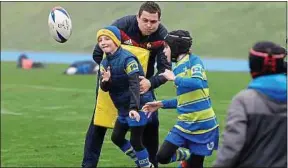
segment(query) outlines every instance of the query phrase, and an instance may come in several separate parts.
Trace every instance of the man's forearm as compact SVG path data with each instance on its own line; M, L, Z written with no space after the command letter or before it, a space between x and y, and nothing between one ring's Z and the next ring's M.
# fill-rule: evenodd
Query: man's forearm
M162 46L158 48L157 55L157 71L156 75L152 76L149 80L151 84L151 88L149 89L155 89L164 84L168 81L167 80L165 77L161 76L159 76L159 74L165 72L165 69L171 70L172 68L172 64L168 62L166 55L163 52L164 46Z
M165 77L157 75L153 76L149 79L149 80L151 84L150 90L151 90L155 89L164 84L168 81L167 80Z

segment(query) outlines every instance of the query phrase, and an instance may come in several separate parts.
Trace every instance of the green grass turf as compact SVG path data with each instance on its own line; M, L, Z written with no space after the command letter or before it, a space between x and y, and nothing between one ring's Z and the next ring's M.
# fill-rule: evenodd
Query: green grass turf
M9 62L1 63L1 167L15 166L19 167L30 166L44 167L45 166L51 167L58 166L79 167L81 163L85 136L92 114L94 106L95 80L95 76L66 76L61 73L68 65L50 65L45 69L22 70L16 69L16 64ZM220 124L221 133L225 122L226 110L233 95L245 87L250 78L247 73L236 73L208 72L207 74L209 81L213 106ZM133 166L133 162L118 150L110 141L111 129L106 136L99 164L100 167L125 166ZM160 110L160 142L161 144L169 130L175 123L177 114L172 110ZM169 98L174 96L175 89L171 82L157 90L158 99ZM212 156L207 158L205 162L205 166L210 166L215 159L216 151ZM169 166L174 166L177 164L170 164Z
M96 40L96 31L101 28L110 24L116 19L129 14L136 14L142 2L41 2L1 2L1 49L6 50L10 49L40 51L55 51L86 52L91 53ZM184 29L191 31L194 38L193 43L194 52L202 56L211 57L219 57L246 58L248 50L257 40L271 40L284 46L286 37L286 24L287 22L286 9L287 2L159 2L162 8L162 21L169 30ZM58 5L63 6L71 15L73 27L73 32L71 37L68 42L64 44L60 44L54 41L50 36L48 30L48 14L53 7Z

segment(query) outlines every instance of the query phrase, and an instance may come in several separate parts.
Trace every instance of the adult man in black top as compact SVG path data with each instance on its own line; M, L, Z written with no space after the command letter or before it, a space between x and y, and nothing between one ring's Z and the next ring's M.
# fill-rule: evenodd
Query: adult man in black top
M167 34L167 30L160 22L161 14L161 10L158 4L154 2L144 2L141 6L137 15L131 15L123 17L115 21L112 25L118 27L121 31L121 43L124 44L136 46L150 50L150 53L146 77L140 77L140 92L144 93L149 90L153 90L168 81L163 76L158 75L167 69L171 69L171 64L163 52L164 47L163 42L164 38ZM107 128L95 125L93 124L94 113L86 136L82 166L83 167L97 167L98 161L103 143ZM151 118L145 129L143 137L143 145L147 148L149 155L149 159L154 166L157 167L156 155L159 143L159 124L158 115L156 112ZM96 63L100 64L104 54L97 44L92 55ZM156 62L157 64L157 72L154 76L154 68ZM97 96L99 83L97 82L96 98Z

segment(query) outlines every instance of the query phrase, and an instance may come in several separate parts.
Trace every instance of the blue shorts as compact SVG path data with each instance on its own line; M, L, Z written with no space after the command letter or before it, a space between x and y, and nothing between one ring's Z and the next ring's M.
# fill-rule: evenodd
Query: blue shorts
M190 153L192 154L203 156L208 156L212 155L213 150L217 150L218 149L219 135L219 129L217 128L207 133L194 135L185 133L175 130L177 128L173 128L166 137L165 140L179 147L181 147L189 149Z
M136 119L132 119L128 116L118 116L117 120L121 123L126 124L128 124L129 127L138 126L142 126L147 124L148 120L148 119L145 113L141 111L138 112L140 116L140 121L138 122L137 123Z
M140 116L140 120L138 123L137 121L130 118L127 114L127 109L121 108L122 109L118 109L118 118L117 118L120 122L124 124L128 124L130 126L140 126L145 125L148 123L157 123L155 124L159 125L158 113L156 112L152 113L150 117L151 118L147 118L147 117L144 112L141 111L139 112ZM151 91L147 91L146 93L140 96L140 108L142 108L147 102L151 102L155 100L155 97L153 92Z

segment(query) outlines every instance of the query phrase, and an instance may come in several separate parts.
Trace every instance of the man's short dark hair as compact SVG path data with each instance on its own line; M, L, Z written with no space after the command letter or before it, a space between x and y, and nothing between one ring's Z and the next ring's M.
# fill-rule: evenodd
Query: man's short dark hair
M148 2L145 2L141 5L138 13L139 17L140 17L143 11L145 11L151 13L158 13L158 17L160 20L161 16L161 10L159 5L155 2L151 1L146 1Z

